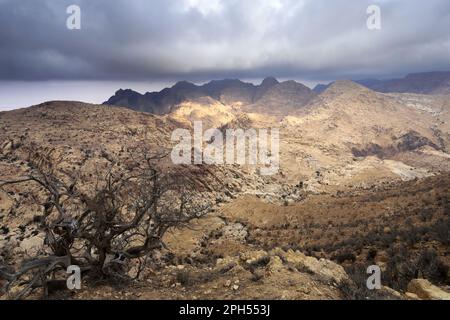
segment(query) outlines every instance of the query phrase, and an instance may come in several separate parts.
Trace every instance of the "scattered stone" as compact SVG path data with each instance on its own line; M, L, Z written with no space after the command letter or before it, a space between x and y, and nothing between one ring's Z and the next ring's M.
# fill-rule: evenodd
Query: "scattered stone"
M248 235L248 233L246 229L243 225L239 223L234 223L236 224L231 224L224 227L223 228L223 235L225 239L230 239L239 241L244 242Z
M250 266L256 265L263 262L265 260L269 261L270 260L269 256L267 252L262 250L257 250L259 251L250 251L242 253L241 252L240 258L243 262L244 260L246 264Z

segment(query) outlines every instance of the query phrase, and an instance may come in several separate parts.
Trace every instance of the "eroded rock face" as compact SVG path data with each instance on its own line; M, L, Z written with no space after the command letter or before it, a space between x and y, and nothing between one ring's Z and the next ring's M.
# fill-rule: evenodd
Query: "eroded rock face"
M281 272L284 268L283 263L280 257L276 256L272 256L270 259L270 261L266 268L266 274L268 275L272 275L278 273L276 272Z
M426 279L414 279L409 283L408 288L408 292L414 294L421 299L430 300L450 300L450 293L447 292L432 284Z

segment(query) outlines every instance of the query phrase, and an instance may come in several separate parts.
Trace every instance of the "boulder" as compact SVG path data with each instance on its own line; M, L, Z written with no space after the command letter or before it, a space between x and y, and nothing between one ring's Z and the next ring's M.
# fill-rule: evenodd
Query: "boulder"
M410 292L406 292L405 295L405 297L409 300L420 300L420 298L415 294Z
M267 251L260 250L256 250L258 251L247 251L240 254L240 259L246 263L247 265L252 266L257 265L267 259L268 261L269 257Z
M272 251L272 254L279 256L280 258L288 264L294 267L301 272L305 272L317 275L321 277L325 282L328 282L338 284L342 283L344 281L349 281L349 278L343 267L331 261L324 259L319 260L313 257L309 257L298 251L294 251L291 249L286 252L281 249L277 248Z
M417 295L420 299L429 300L450 300L450 293L447 292L436 286L435 286L425 279L413 279L408 285L407 292Z

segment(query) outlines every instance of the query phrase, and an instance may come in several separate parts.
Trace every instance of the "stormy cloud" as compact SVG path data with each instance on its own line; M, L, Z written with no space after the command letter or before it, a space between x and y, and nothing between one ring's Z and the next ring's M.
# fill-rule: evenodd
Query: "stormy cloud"
M0 80L34 80L148 80L163 81L169 79L203 80L228 77L255 78L271 75L283 78L324 79L396 76L411 72L438 70L450 70L450 2L446 0L386 0L382 1L338 0L95 0L0 0ZM366 9L371 3L380 6L382 15L382 30L370 31L366 25L367 16ZM67 7L73 3L81 7L81 30L70 30L66 28Z

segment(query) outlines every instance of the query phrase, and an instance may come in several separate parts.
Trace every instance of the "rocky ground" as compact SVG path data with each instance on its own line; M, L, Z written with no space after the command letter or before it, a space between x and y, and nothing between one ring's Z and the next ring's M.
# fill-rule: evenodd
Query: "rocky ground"
M160 151L171 150L170 134L177 127L189 128L192 120L204 120L212 126L247 127L263 128L278 125L281 131L281 170L277 175L268 177L259 175L258 168L249 166L216 166L192 168L201 171L210 170L216 178L202 182L205 198L214 202L213 212L183 228L173 229L165 236L166 249L155 252L146 268L136 280L126 283L95 283L84 281L82 290L76 292L60 291L49 294L54 299L370 299L448 299L450 252L450 181L448 101L442 97L396 94L377 94L349 82L338 82L316 98L301 113L289 108L289 114L262 114L259 107L218 104L210 99L183 103L170 115L154 116L125 109L72 102L56 102L0 114L0 180L16 179L30 172L30 162L49 161L57 163L58 171L67 176L77 173L85 188L91 188L99 174L112 163L111 159L119 159L117 165L125 171L133 149L143 144ZM43 230L39 230L39 218L43 210L38 200L41 190L31 183L6 187L0 190L0 262L16 264L45 251ZM366 290L367 266L378 264L382 271L382 291ZM47 160L29 152L31 145L51 157ZM31 297L40 298L40 292Z

